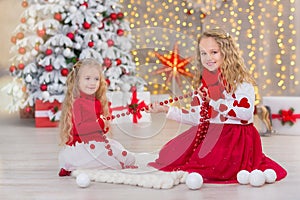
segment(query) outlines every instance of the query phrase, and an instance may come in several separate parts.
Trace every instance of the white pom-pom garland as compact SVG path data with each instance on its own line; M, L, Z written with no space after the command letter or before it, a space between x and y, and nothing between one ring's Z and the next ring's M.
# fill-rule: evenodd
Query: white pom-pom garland
M265 177L264 173L260 170L256 170L258 169L254 170L250 173L249 177L249 181L250 185L255 187L259 187L265 184Z
M277 177L277 176L276 172L272 169L267 169L263 172L265 177L266 183L274 183L276 181Z
M194 190L199 189L201 188L203 184L203 180L202 176L198 173L193 172L189 174L188 174L186 178L186 185L187 185L189 189Z
M83 173L79 174L76 178L76 182L79 187L84 188L88 187L90 184L90 180L89 176L85 173Z
M249 178L250 172L249 172L246 170L240 170L242 171L238 172L237 177L238 184L239 183L243 185L249 184Z

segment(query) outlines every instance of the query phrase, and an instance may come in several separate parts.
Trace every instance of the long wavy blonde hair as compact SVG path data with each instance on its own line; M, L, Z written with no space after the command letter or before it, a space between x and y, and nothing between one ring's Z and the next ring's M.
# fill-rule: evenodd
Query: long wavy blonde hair
M207 38L209 37L214 38L218 45L220 49L223 59L223 63L220 67L221 73L223 77L226 82L225 88L227 92L232 93L236 91L238 85L244 82L247 82L255 85L255 80L249 72L245 65L244 60L241 55L240 50L237 44L230 34L219 28L207 30L199 37L197 44L197 55L199 70L196 75L194 81L194 86L198 87L201 82L201 77L202 71L204 67L202 64L200 54L200 45L199 47L200 42L203 38Z
M75 99L80 96L79 85L79 77L83 68L89 67L93 67L98 68L100 81L100 85L98 89L95 94L95 98L101 102L102 107L104 116L109 116L110 114L108 104L108 100L106 94L107 88L107 84L103 73L102 66L99 62L91 58L87 58L79 61L74 65L72 70L69 74L67 78L66 84L67 88L64 101L62 105L62 111L60 121L60 138L61 140L60 145L64 145L69 139L72 140L71 132L72 128L73 104ZM109 126L109 124L106 125Z

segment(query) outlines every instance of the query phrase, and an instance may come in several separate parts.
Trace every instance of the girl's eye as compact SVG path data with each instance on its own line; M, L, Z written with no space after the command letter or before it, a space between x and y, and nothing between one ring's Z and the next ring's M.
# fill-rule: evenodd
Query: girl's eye
M97 81L101 80L99 78L95 78L96 82Z
M199 55L205 56L203 55L205 55L207 54L203 52Z
M88 77L86 77L85 80L90 80L90 78Z

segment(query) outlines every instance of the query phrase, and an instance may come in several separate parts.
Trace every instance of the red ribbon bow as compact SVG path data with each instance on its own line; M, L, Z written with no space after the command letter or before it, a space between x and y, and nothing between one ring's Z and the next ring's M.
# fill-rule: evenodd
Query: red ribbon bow
M297 118L300 118L300 114L293 114L294 110L295 109L291 108L288 110L279 110L279 114L272 114L272 118L281 120L282 125L285 125L285 123L290 123L288 124L293 125L296 121Z
M135 88L133 88L132 91L132 95L131 104L128 105L128 110L133 116L133 123L137 123L138 121L138 119L142 118L141 110L142 112L147 106L145 102L143 101L139 102L139 99L137 97L137 92Z

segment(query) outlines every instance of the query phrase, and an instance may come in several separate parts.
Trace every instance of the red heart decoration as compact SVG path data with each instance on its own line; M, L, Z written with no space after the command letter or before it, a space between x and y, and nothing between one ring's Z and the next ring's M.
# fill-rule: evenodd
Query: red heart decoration
M238 101L236 99L233 104L234 107L238 105Z
M229 108L224 104L220 104L219 109L222 113L223 112L227 110Z
M198 97L196 96L194 96L192 102L191 101L191 106L199 106L200 105L200 101Z
M223 122L227 120L229 118L227 118L222 115L220 115L220 119L222 123Z
M232 108L228 113L229 116L236 117L236 114L234 110Z
M195 109L191 109L191 112L195 112Z
M240 107L249 108L250 106L249 102L248 104L248 99L244 97L244 99L243 97L238 105L238 107Z
M210 118L215 118L218 114L217 110L216 112L212 107L210 107L209 112L208 111Z

